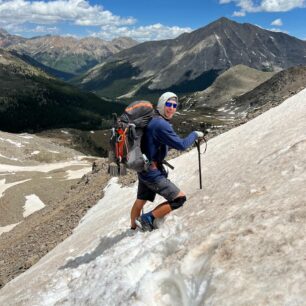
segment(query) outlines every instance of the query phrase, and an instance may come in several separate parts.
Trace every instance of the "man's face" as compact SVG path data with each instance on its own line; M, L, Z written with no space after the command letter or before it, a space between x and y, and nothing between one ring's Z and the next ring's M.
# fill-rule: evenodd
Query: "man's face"
M175 98L170 98L165 104L164 110L164 114L166 118L170 120L170 118L171 120L176 111L177 106L177 102Z

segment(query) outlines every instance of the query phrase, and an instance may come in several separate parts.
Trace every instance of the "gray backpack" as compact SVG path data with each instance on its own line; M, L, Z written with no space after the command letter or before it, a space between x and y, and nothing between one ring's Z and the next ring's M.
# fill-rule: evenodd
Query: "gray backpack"
M125 110L123 114L119 117L116 116L114 126L112 129L112 133L110 141L111 145L111 154L109 172L113 175L120 175L125 174L125 167L133 170L139 172L147 170L149 166L149 161L141 149L141 142L144 131L149 122L152 118L154 113L153 105L147 101L136 101L129 105Z

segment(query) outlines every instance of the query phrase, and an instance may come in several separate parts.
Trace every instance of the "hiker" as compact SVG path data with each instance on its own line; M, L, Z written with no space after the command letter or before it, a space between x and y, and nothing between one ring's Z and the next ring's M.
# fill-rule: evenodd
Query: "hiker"
M154 115L146 128L145 135L143 138L142 149L146 156L150 164L149 169L138 173L138 185L137 198L131 210L131 229L138 227L145 231L152 231L154 227L153 223L155 218L162 218L173 210L180 208L186 200L186 194L167 178L168 174L163 165L163 161L167 155L168 147L183 151L190 147L197 139L205 137L202 131L195 131L191 133L185 138L180 138L174 131L172 126L169 122L175 113L178 105L178 99L177 95L171 92L166 92L160 96ZM156 194L163 196L167 201L160 204L153 210L140 216L143 207L147 201L154 201Z

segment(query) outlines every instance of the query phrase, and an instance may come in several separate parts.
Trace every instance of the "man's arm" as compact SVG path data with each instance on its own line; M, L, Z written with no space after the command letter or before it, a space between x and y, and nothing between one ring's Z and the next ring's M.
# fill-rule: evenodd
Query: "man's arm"
M155 135L158 141L169 146L170 147L181 151L185 150L193 144L198 137L198 135L194 132L190 133L187 137L183 138L180 138L175 132L170 124L166 121L161 121L160 125L158 127L155 132Z

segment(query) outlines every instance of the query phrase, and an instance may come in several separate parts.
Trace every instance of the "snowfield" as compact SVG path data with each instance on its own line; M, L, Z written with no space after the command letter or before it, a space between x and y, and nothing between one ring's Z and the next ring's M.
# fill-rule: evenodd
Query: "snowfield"
M116 183L116 179L111 180L105 190L105 196L88 213L71 236L59 245L26 272L7 284L0 292L0 305L182 305L186 306L211 305L306 305L306 99L306 89L280 105L247 123L209 141L207 153L202 158L203 178L203 190L199 190L197 153L195 149L173 160L175 167L169 177L187 193L188 200L183 208L174 212L159 223L159 229L150 233L133 232L129 230L129 212L136 195L136 185L123 188ZM160 198L153 205L159 204Z
M60 145L48 139L36 135L24 134L15 134L0 131L0 236L5 232L9 231L31 214L41 209L60 198L62 194L69 190L72 185L85 174L91 171L92 162L97 157L84 156L79 152Z

